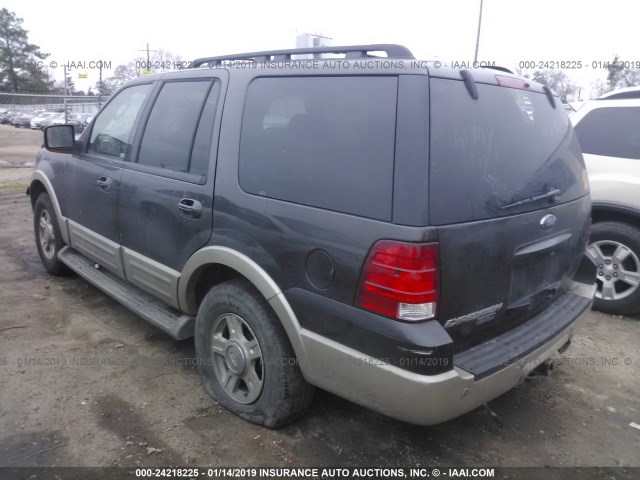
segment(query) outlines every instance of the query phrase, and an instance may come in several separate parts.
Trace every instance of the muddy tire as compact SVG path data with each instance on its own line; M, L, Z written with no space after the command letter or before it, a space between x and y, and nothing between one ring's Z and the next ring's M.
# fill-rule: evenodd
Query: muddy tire
M47 193L42 193L37 198L34 208L34 229L36 244L41 261L48 272L54 275L64 275L69 273L69 269L59 260L57 254L64 246L64 244L53 205L49 196Z
M279 320L262 295L249 282L242 280L232 280L213 287L207 294L200 305L196 319L195 342L200 377L207 392L221 404L240 417L253 423L272 428L278 428L295 421L306 411L312 400L313 387L304 380L291 345Z

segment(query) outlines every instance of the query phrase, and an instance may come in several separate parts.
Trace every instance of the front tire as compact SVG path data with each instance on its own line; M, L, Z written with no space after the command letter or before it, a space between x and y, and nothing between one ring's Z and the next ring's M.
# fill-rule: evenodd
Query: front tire
M601 222L593 225L587 252L597 266L597 274L596 278L597 288L594 308L601 311L612 314L630 315L640 312L640 229L632 225L620 222Z
M195 342L200 378L207 392L221 404L245 420L272 428L277 428L293 422L303 414L311 403L314 388L304 380L292 348L280 322L265 300L250 283L244 280L232 280L213 287L204 298L198 310L195 329Z
M42 263L48 272L54 275L63 275L69 272L68 268L58 259L58 252L64 247L64 243L51 200L47 193L42 193L37 198L34 207L34 230L36 243L39 255Z

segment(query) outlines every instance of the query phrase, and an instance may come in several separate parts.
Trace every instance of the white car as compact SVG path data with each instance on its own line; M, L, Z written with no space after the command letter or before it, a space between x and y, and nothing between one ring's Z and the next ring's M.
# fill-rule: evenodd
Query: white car
M605 312L626 315L640 312L640 87L632 87L613 91L587 103L571 116L584 156L589 178L593 204L591 237L588 252L597 265L597 291L594 307Z
M41 127L41 122L46 119L56 114L56 112L52 112L46 111L40 113L30 121L30 128L33 129L40 129Z

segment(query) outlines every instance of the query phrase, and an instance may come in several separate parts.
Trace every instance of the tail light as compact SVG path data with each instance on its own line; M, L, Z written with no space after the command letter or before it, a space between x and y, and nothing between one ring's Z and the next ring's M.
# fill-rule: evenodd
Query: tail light
M496 75L496 79L499 85L503 87L525 90L529 89L531 85L524 80L517 78L504 76Z
M383 240L374 245L365 263L362 275L358 302L362 308L398 319L409 321L417 321L435 318L437 313L439 270L439 256L437 243L420 244Z

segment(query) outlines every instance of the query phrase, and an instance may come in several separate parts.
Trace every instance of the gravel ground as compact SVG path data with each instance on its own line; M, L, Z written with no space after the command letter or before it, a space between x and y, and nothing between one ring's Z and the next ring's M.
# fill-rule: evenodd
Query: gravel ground
M12 185L26 185L30 176L36 155L42 143L43 134L41 131L22 128L15 128L9 125L0 125L0 188L6 187Z

